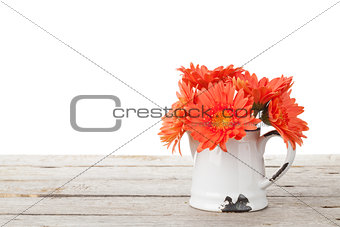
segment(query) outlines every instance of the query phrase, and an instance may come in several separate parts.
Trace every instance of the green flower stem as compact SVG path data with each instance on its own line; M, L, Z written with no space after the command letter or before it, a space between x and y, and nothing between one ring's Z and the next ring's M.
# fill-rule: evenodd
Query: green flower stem
M260 119L266 124L269 125L271 125L269 118L268 109L266 108L262 113L262 115Z

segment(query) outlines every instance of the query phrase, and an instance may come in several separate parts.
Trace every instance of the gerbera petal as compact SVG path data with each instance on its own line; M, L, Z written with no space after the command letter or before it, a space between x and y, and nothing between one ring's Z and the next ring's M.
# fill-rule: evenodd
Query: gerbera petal
M286 91L279 96L275 98L269 103L267 116L271 124L280 134L284 140L288 147L288 142L290 142L293 148L296 149L296 143L300 145L302 144L302 137L305 138L307 137L301 132L309 130L306 122L297 117L297 116L303 112L303 107L299 106L295 103L295 99L290 97L290 92Z

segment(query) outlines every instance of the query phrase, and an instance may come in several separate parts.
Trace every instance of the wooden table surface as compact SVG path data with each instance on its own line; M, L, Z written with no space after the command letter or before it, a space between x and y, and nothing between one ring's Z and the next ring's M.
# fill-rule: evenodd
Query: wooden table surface
M273 185L268 190L269 207L261 211L248 213L221 213L205 212L191 208L188 204L191 182L192 162L190 157L166 156L111 156L64 186L55 192L54 196L46 197L50 192L64 184L103 157L101 156L0 156L0 226L27 208L42 199L44 199L4 226L310 226L340 226L340 155L316 155L312 156L298 155L292 168L277 183L283 188ZM267 174L271 175L283 161L283 157L275 156L266 156ZM285 190L290 191L295 197L291 196Z

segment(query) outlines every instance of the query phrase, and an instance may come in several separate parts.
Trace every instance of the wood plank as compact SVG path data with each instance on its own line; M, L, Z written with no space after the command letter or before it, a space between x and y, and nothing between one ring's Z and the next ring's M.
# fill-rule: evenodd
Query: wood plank
M38 156L30 155L27 156L23 155L0 155L0 166L4 167L19 166L51 167L71 166L88 167L105 156L103 155L71 155L67 156L63 155L36 155ZM181 157L177 155L167 156L169 155L159 156L125 156L121 155L117 156L111 155L97 165L100 167L115 166L192 166L193 163L191 157L187 156ZM309 155L297 154L296 158L293 165L298 166L340 166L340 155L335 154L321 155ZM267 166L278 166L282 164L284 159L284 155L266 155L265 157Z
M61 189L56 193L65 196L73 196L86 195L90 196L139 195L155 195L188 196L190 193L192 167L158 167L139 166L135 167L94 167ZM25 197L29 196L33 197L42 196L54 190L82 171L86 167L67 167L47 168L25 167L4 167L0 168L0 197L12 197L21 196ZM287 174L276 183L284 188L284 190L278 187L274 185L268 189L268 196L291 196L285 191L286 190L298 196L340 196L340 167L296 167L290 169ZM271 176L275 172L277 168L266 168L267 176Z
M304 219L300 217L295 218L282 215L273 220L273 217L268 218L268 217L259 218L253 216L254 220L245 219L242 215L232 219L226 216L223 217L209 216L204 219L190 219L190 217L182 216L174 218L172 215L162 216L128 216L69 216L41 215L35 216L26 215L18 217L15 221L6 226L11 227L16 227L18 226L33 227L39 226L44 227L63 227L67 226L72 227L90 227L97 226L95 227L128 226L189 226L187 227L196 226L213 226L220 227L231 226L254 227L264 227L268 226L283 227L288 227L295 226L300 227L304 226L313 227L336 227L336 225L327 223L327 222L319 220L316 221L312 214L310 218ZM9 219L13 216L3 216L4 221Z
M185 226L224 226L229 223L234 226L336 226L322 216L324 215L335 223L340 224L340 203L339 199L319 197L313 198L299 198L322 214L320 215L310 208L300 202L295 198L287 198L281 197L269 198L269 207L261 211L248 213L216 213L200 211L189 207L188 202L189 197L182 197L178 198L174 197L167 198L143 197L137 198L129 197L99 198L86 198L59 198L47 199L30 209L25 215L21 216L9 226L35 226L39 225L50 226L70 226L75 225L80 226L103 225L118 226L135 225L139 226L158 225L172 226L176 225ZM0 223L6 221L14 215L36 202L38 198L1 198L0 201Z
M95 180L99 179L108 180L132 180L155 179L183 179L190 180L192 173L192 167L175 167L177 168L169 167L139 167L108 167L102 168L94 167L85 172L83 176L90 180ZM46 181L51 180L51 176L53 176L53 180L65 180L82 172L87 168L81 167L67 167L45 168L23 167L0 167L0 181L27 181L31 180L36 181ZM289 170L287 174L296 175L295 178L302 174L306 181L307 180L316 177L334 179L340 180L340 167L334 166L336 167L294 167ZM278 168L276 167L266 167L267 176L271 176Z

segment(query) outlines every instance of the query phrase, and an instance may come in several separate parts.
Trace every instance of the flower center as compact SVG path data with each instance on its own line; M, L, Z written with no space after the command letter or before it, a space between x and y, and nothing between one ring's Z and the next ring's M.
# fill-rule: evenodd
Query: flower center
M211 124L215 129L224 130L228 128L232 127L233 118L233 114L232 111L228 110L222 110L217 112L213 115L213 116L211 120Z

